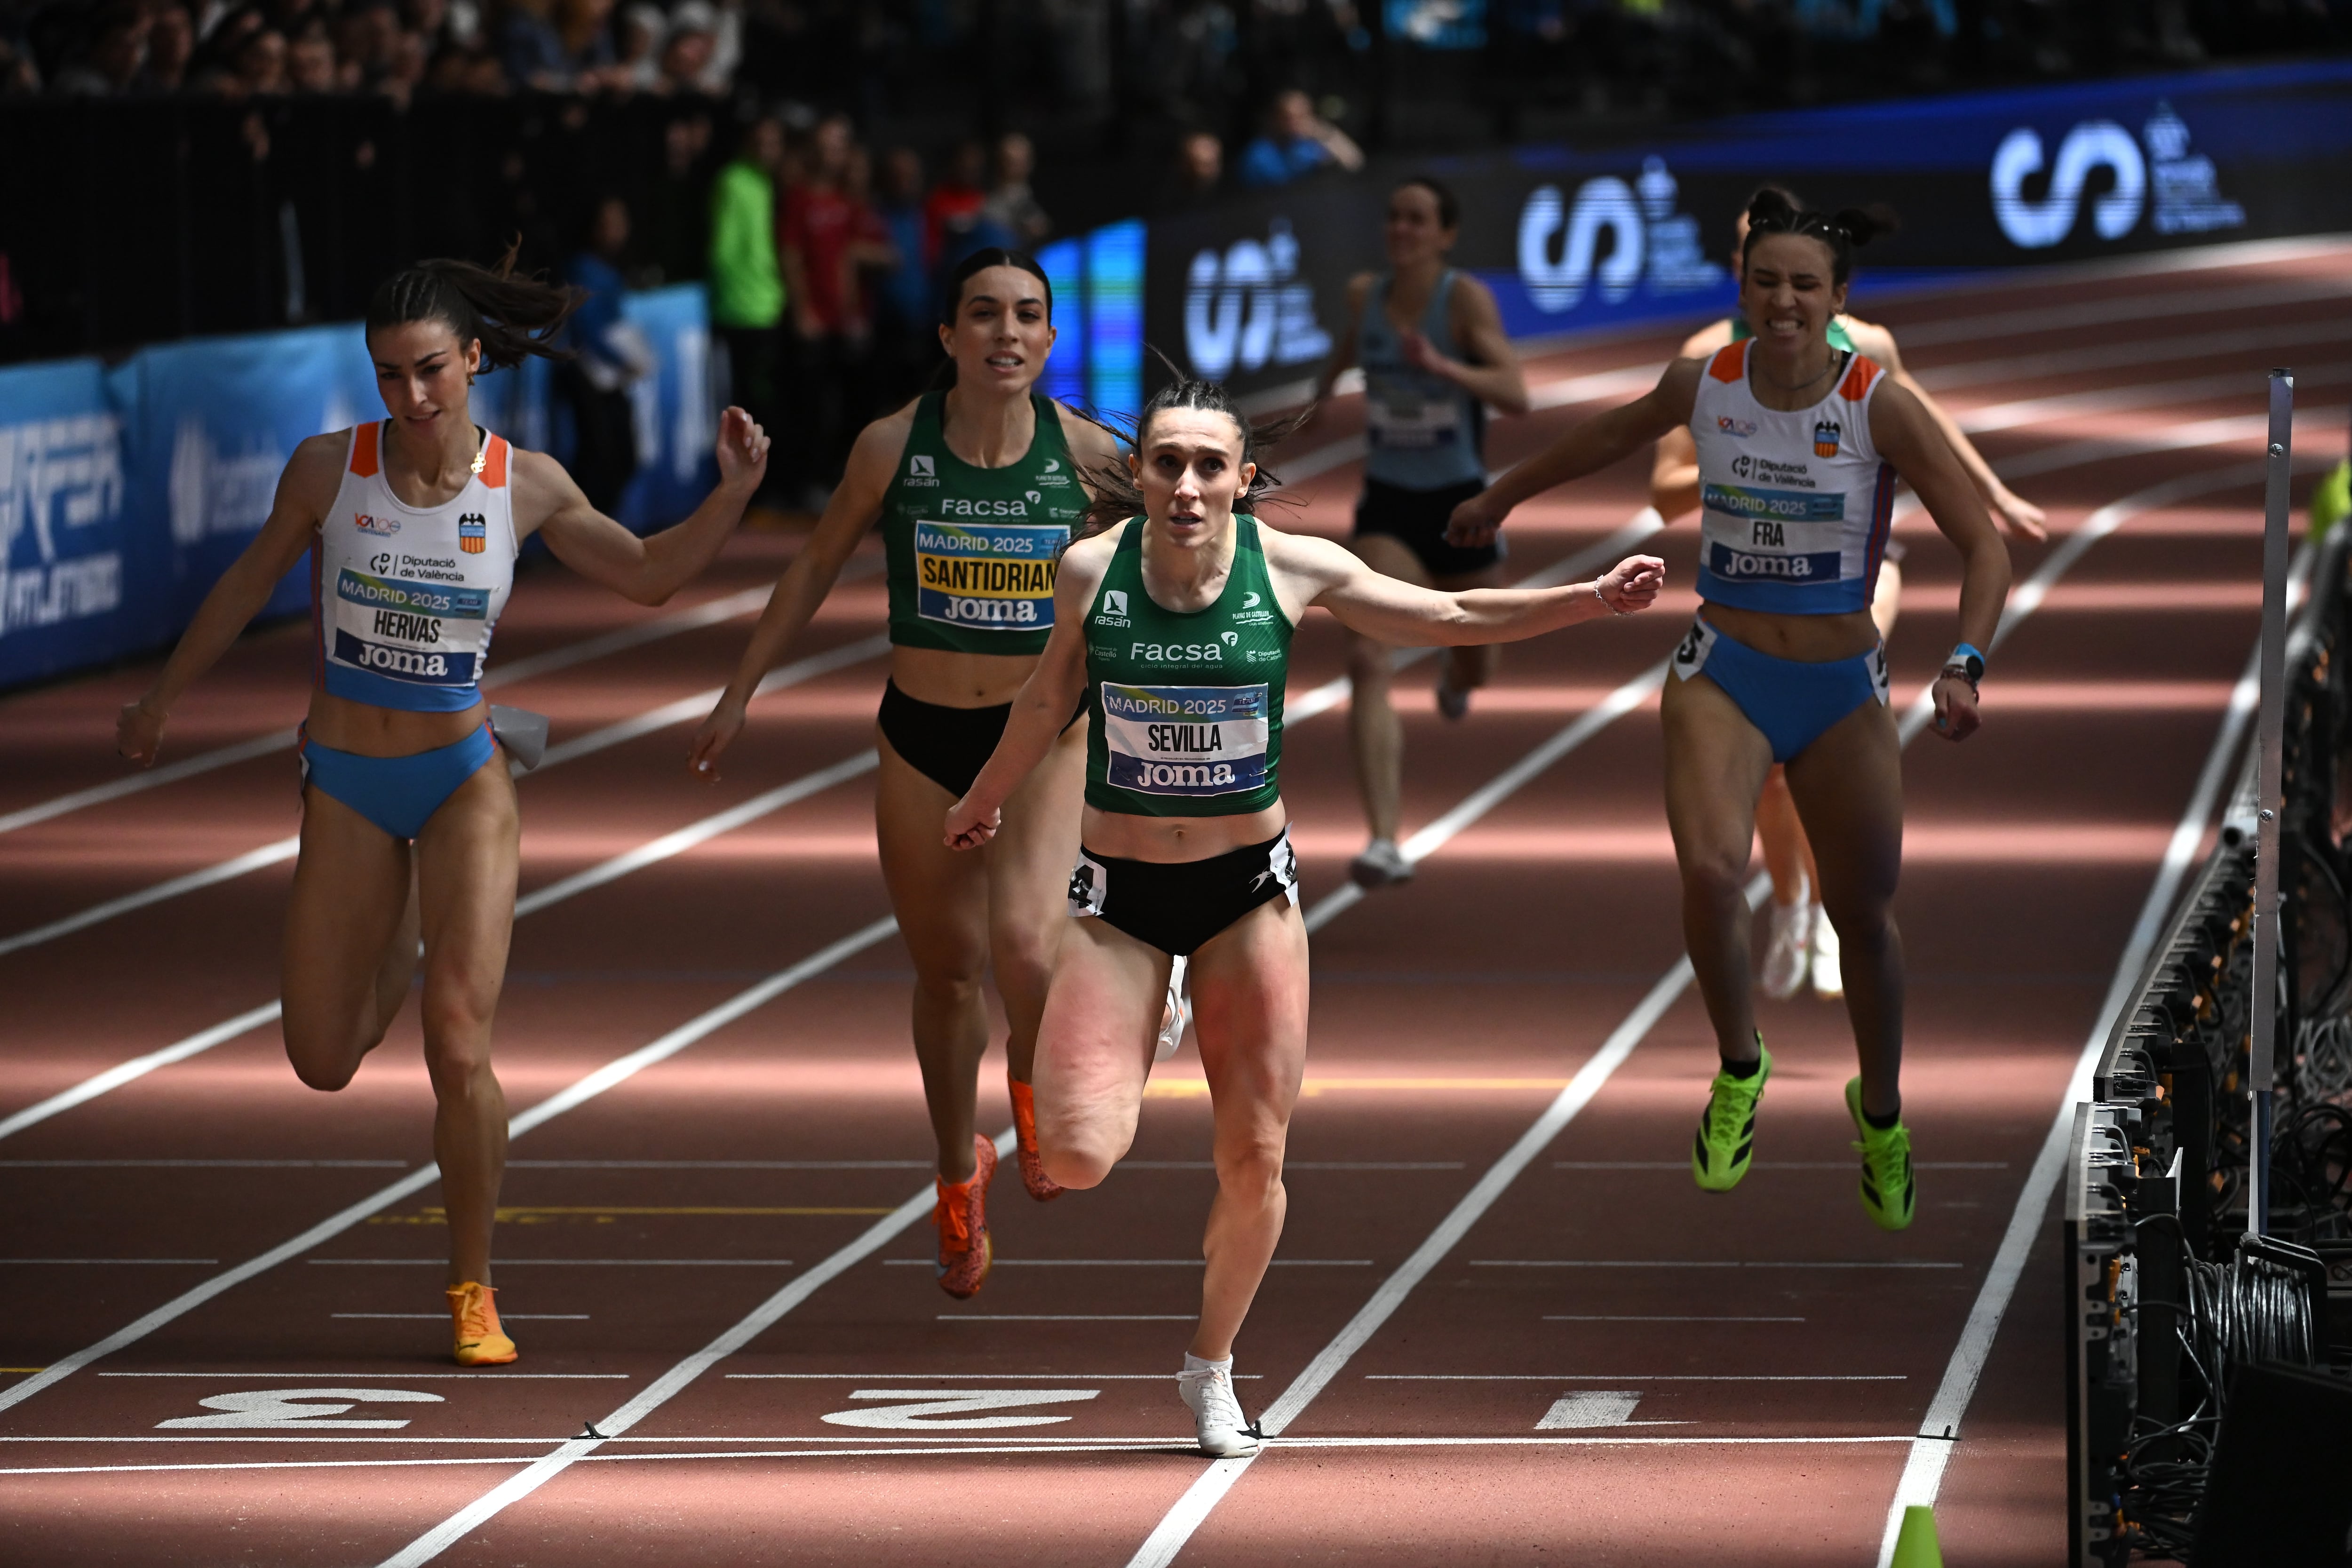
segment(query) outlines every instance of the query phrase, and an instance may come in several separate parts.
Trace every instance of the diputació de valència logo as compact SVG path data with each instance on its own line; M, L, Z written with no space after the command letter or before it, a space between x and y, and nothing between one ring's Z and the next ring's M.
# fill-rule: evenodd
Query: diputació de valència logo
M2090 120L2074 124L2051 157L2039 132L2030 126L2012 129L1997 147L1989 174L1992 205L2001 232L2014 246L2029 249L2053 247L2075 233L2084 216L2085 192L2095 171L2108 171L2108 187L2086 202L2092 230L2101 241L2118 241L2132 233L2146 216L2158 235L2201 233L2242 226L2246 220L2242 205L2223 196L2212 160L2190 150L2190 129L2168 102L2160 101L2137 137L2114 120ZM2029 182L2041 185L2040 195L2028 195Z
M1645 283L1653 297L1694 292L1717 287L1726 277L1724 268L1705 257L1696 218L1677 210L1678 184L1661 156L1645 157L1641 174L1633 184L1610 174L1583 181L1570 200L1558 185L1543 185L1530 194L1522 208L1517 237L1518 267L1531 301L1541 310L1556 313L1575 310L1595 288L1604 303L1620 303ZM1601 251L1604 230L1612 241L1605 256Z
M1313 285L1299 277L1300 246L1286 217L1272 218L1265 241L1243 237L1223 249L1205 248L1195 254L1188 268L1184 321L1187 353L1195 374L1213 381L1234 374L1318 363L1331 353L1332 338L1318 321Z

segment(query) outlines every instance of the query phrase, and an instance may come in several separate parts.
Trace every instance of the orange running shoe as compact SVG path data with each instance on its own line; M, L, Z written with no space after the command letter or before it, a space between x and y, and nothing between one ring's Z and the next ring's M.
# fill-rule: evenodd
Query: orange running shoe
M939 1286L953 1298L969 1299L979 1291L992 1264L992 1252L985 1218L985 1193L999 1160L992 1141L975 1133L974 1147L976 1168L972 1176L960 1184L938 1181L934 1219L939 1234L937 1273Z
M506 1364L518 1360L519 1352L514 1342L503 1333L494 1299L494 1289L469 1280L445 1291L454 1320L456 1362L462 1366Z
M1066 1189L1045 1173L1038 1151L1033 1085L1008 1079L1008 1087L1015 1121L1017 1159L1024 1186L1033 1199L1043 1203L1060 1196Z

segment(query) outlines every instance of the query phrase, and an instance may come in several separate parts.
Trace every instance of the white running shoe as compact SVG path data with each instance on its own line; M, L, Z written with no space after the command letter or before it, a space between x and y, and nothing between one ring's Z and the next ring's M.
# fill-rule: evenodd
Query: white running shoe
M1369 890L1411 879L1414 873L1413 865L1403 855L1396 841L1391 838L1375 838L1350 864L1350 878L1360 887Z
M1843 992L1839 939L1832 922L1823 915L1814 921L1811 973L1814 992L1820 998L1832 1000L1842 998Z
M1178 1050L1191 1014L1189 996L1184 982L1186 960L1182 955L1173 959L1160 1027L1157 1036L1154 1063L1169 1060Z
M1760 965L1759 985L1766 996L1776 1001L1788 999L1804 984L1811 961L1814 928L1819 917L1819 906L1802 899L1787 906L1775 901L1769 907L1768 945Z
M1244 1420L1226 1367L1213 1367L1203 1370L1181 1372L1177 1378L1180 1395L1195 1415L1198 1446L1203 1454L1217 1458L1244 1457L1257 1452L1261 1438Z

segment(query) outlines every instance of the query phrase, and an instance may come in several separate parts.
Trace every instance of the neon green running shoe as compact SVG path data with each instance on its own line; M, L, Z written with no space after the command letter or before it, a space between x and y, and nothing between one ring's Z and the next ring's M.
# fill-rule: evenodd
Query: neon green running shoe
M1771 1058L1758 1034L1760 1062L1754 1075L1743 1079L1720 1070L1712 1081L1709 1103L1702 1117L1693 1146L1692 1166L1695 1181L1701 1189L1715 1192L1729 1191L1744 1177L1751 1160L1757 1108L1771 1071Z
M1857 1076L1846 1084L1845 1100L1852 1119L1861 1136L1852 1146L1862 1155L1861 1202L1874 1222L1884 1230L1899 1231L1908 1226L1915 1215L1916 1195L1910 1134L1899 1120L1893 1128L1882 1131L1870 1125L1863 1115L1861 1079Z

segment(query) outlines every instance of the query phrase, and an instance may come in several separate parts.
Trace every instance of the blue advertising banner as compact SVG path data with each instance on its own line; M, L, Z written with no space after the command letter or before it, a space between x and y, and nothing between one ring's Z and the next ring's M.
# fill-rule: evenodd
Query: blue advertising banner
M0 371L0 685L22 683L108 658L129 637L126 579L142 557L129 524L119 416L108 403L100 362L89 359Z
M2250 238L2352 230L2352 61L2335 59L1746 116L1661 131L1644 141L1616 145L1532 146L1453 159L1382 160L1357 177L1327 175L1151 226L1147 297L1150 340L1194 371L1249 393L1299 392L1341 331L1348 279L1381 264L1381 226L1388 190L1412 174L1433 174L1455 191L1465 215L1453 258L1494 288L1507 331L1520 338L1722 314L1734 301L1728 256L1736 216L1758 183L1783 181L1818 209L1885 202L1899 211L1903 229L1859 257L1861 291L1942 275Z
M360 329L345 325L157 345L110 371L92 359L0 370L0 687L21 684L168 645L268 519L286 459L302 438L383 416L383 405ZM639 469L622 502L619 521L640 532L679 521L716 483L705 299L700 286L681 286L629 297L625 314L644 331L656 368L631 387ZM552 367L539 360L479 378L470 399L474 419L523 447L569 456L570 422L551 415ZM277 587L265 614L304 612L311 597L307 556Z

